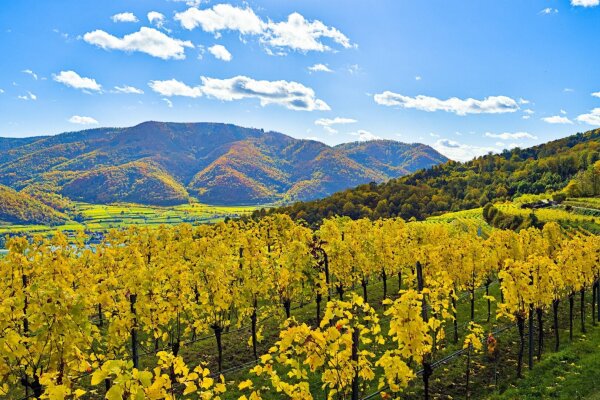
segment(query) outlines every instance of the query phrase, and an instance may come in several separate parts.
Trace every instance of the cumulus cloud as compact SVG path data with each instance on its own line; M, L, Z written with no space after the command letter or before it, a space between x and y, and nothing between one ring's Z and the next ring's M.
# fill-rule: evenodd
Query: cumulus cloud
M223 101L231 101L252 98L259 99L261 106L277 104L292 110L314 111L330 110L329 106L322 100L316 98L314 90L297 82L280 80L276 81L257 80L244 76L237 76L229 79L221 79L205 77L201 77L201 85L193 87L174 79L163 81L152 81L148 84L154 91L168 97L172 96L199 97L203 95Z
M440 111L451 112L463 116L469 114L485 114L510 113L518 110L519 106L515 100L506 96L491 96L481 100L471 98L465 99L460 99L455 97L445 100L423 95L419 95L415 97L406 96L388 91L374 95L375 102L381 105L416 109L429 112Z
M600 92L595 92L590 95L594 97L600 98Z
M55 81L76 89L89 90L98 92L102 89L100 84L98 84L93 78L82 77L74 71L70 70L71 71L62 71L58 74L54 74L53 77Z
M258 98L262 107L271 104L277 104L293 110L315 111L330 110L330 107L322 100L316 98L314 90L303 85L297 82L281 80L277 81L257 80L244 76L238 76L228 79L219 79L202 77L202 90L207 96L225 101L240 100L246 98Z
M189 30L199 27L206 32L216 33L223 30L228 30L237 31L243 34L262 34L266 28L266 24L256 15L252 9L248 7L244 8L236 7L229 4L218 4L208 9L200 9L193 7L185 11L175 15L175 20L180 22L182 27Z
M594 7L600 5L600 0L571 0L571 4L574 6L590 7Z
M133 13L129 12L122 12L124 13L119 13L112 16L111 18L115 23L118 22L132 22L134 23L139 21L138 19Z
M89 125L98 124L97 120L91 117L74 115L68 120L70 123L84 125Z
M144 94L143 90L139 89L138 88L126 85L122 85L124 86L116 86L114 87L114 91L115 93L134 94Z
M349 38L337 29L326 25L318 20L310 21L297 12L291 13L285 21L277 22L270 20L264 21L249 7L237 7L230 4L217 4L210 8L204 9L192 7L175 15L175 20L179 21L182 27L189 30L199 27L203 30L218 35L224 30L236 31L243 35L256 35L266 47L285 50L289 49L302 52L315 51L324 52L332 49L322 39L327 39L345 48L353 47Z
M30 69L27 69L20 72L30 75L33 79L38 80L38 75L35 73Z
M163 28L164 23L165 21L165 17L162 13L154 11L151 11L147 13L147 18L150 23L155 25L158 28Z
M563 116L558 115L547 117L542 118L543 121L552 124L570 124L574 123L568 118Z
M288 20L277 23L269 22L268 29L264 34L263 41L272 47L283 48L288 48L302 52L313 51L317 51L321 52L331 50L331 48L323 43L320 39L327 38L340 45L345 48L349 48L352 46L348 37L334 27L329 27L317 20L313 21L308 21L300 13L293 13L288 16Z
M152 90L164 96L170 97L173 96L179 96L195 98L202 96L202 90L200 86L195 87L191 87L182 82L176 80L172 78L171 80L159 81L152 81L148 84Z
M503 140L507 140L530 139L537 139L537 137L529 133L525 132L520 132L508 133L510 132L496 133L487 132L483 135L491 138L495 138Z
M221 45L214 45L210 47L209 46L208 51L216 58L227 62L231 61L232 57L231 53L229 52L225 46Z
M308 67L308 70L312 72L330 72L328 73L334 72L328 66L324 64L318 63L319 64L315 64L312 66Z
M113 49L130 52L137 51L142 52L161 59L185 59L185 48L192 48L195 46L189 41L184 41L172 38L164 33L152 28L142 27L139 31L126 35L122 39L101 30L86 33L83 38L86 42L106 50Z
M34 94L28 91L26 95L19 95L18 98L19 99L27 101L31 100L33 101L37 100L37 96Z
M600 126L600 108L594 108L592 111L586 114L579 115L576 119L580 122L595 126Z
M168 108L173 108L173 104L172 101L166 98L161 99L167 104Z
M432 146L433 148L449 158L456 161L468 161L476 157L484 155L491 152L497 152L499 148L491 147L485 147L465 144L449 139L438 139Z

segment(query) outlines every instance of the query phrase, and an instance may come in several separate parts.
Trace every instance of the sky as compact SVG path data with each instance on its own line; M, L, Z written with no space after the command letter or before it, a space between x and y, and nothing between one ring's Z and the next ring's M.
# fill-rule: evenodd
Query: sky
M297 138L314 139L329 144L380 138L428 144L452 159L463 160L513 147L524 147L600 127L600 0L514 0L492 1L470 0L378 0L368 1L342 0L259 0L237 1L177 0L29 0L0 2L0 137L49 135L98 127L126 127L150 120L177 122L223 122L281 132Z

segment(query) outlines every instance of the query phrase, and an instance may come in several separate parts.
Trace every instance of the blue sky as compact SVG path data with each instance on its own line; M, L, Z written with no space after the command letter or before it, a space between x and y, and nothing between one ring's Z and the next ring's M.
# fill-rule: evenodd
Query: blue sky
M0 12L0 136L13 137L59 133L101 126L130 126L148 120L201 122L215 121L279 131L298 138L312 138L329 144L378 138L430 144L451 158L464 160L483 153L518 146L524 147L600 126L600 0L507 0L499 1L395 0L361 1L347 0L307 1L255 0L243 1L131 0L111 1L71 0L23 0L2 2Z

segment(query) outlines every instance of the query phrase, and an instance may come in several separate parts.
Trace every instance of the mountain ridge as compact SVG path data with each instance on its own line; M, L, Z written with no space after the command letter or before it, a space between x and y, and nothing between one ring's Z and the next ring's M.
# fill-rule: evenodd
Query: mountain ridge
M259 216L269 213L285 213L296 219L302 219L317 227L324 218L338 215L353 218L379 218L400 217L407 220L412 218L421 219L445 213L482 207L491 202L503 201L527 194L560 193L565 197L569 185L582 174L589 171L600 158L600 128L551 141L524 149L516 148L497 154L484 155L467 162L450 161L378 184L372 183L337 192L330 196L306 202L300 202L281 207L256 211L254 215Z
M73 200L105 203L123 201L154 205L173 205L187 202L192 198L210 204L262 204L283 201L307 201L331 194L337 191L372 181L381 182L433 165L446 162L447 158L429 146L391 141L360 142L334 146L311 140L299 139L277 132L220 123L177 123L148 121L128 128L97 128L29 138L0 138L0 185L33 194L39 200L59 196Z

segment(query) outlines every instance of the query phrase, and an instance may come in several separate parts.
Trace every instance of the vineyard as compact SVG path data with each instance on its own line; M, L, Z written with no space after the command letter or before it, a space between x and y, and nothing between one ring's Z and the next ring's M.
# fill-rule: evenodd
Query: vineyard
M439 219L423 222L337 218L326 219L316 232L281 214L254 221L227 221L213 225L158 227L134 227L109 233L101 244L88 246L82 234L74 243L58 232L53 238L12 238L7 241L8 252L0 261L0 394L9 399L44 398L52 399L93 398L122 399L314 399L438 398L443 396L478 397L484 389L499 393L543 361L574 341L574 335L583 342L598 335L592 327L600 318L600 244L598 237L583 230L571 230L549 221L542 229L506 230L483 228L472 218L461 223Z

